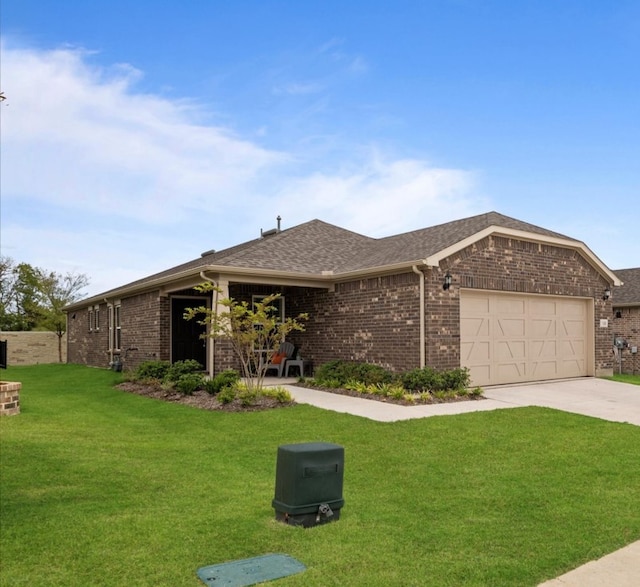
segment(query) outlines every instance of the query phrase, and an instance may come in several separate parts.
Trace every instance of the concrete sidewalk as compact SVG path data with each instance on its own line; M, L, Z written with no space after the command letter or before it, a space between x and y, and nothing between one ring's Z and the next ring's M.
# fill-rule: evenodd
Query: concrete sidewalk
M410 419L528 406L541 406L617 422L623 422L640 426L640 386L593 378L578 379L488 388L483 394L488 399L423 406L403 406L298 387L289 381L283 382L297 402L309 404L328 410L355 415L382 422L391 422ZM592 561L557 578L544 583L538 587L640 587L640 540L600 559Z

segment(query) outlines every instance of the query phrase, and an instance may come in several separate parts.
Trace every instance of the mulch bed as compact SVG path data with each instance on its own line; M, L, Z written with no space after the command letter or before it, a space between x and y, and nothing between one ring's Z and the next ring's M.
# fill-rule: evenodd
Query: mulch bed
M442 398L438 398L433 396L425 397L421 397L417 396L413 402L401 399L354 391L341 388L332 388L314 385L304 382L298 382L294 385L302 387L343 395L393 404L406 406L429 405L445 403L452 403L464 401L475 401L487 399L482 396L462 396Z
M256 399L254 404L249 406L243 405L239 399L226 404L219 402L216 397L203 390L195 392L191 395L185 395L171 390L167 391L158 386L141 384L134 382L123 382L116 387L123 391L159 400L187 405L201 409L214 411L237 412L244 412L261 411L295 405L295 402L287 403L282 403L273 398L260 396ZM470 396L447 398L443 399L434 397L421 398L417 397L415 402L372 394L360 393L355 391L338 388L330 388L314 385L304 382L296 382L296 386L319 390L342 395L377 401L390 404L409 406L483 400L483 396Z
M282 403L273 398L259 396L252 406L243 405L239 399L224 404L204 390L197 391L190 395L186 395L173 391L167 391L158 386L144 385L133 382L123 382L116 387L123 391L168 402L178 403L206 410L230 412L248 412L261 411L295 405L295 402L287 403Z

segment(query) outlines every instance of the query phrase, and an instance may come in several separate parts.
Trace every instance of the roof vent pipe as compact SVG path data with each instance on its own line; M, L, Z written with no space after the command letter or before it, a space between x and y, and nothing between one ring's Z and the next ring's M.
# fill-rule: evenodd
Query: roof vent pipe
M279 215L277 218L277 227L264 231L262 228L260 231L260 237L263 238L269 236L271 236L277 234L281 231L281 218Z

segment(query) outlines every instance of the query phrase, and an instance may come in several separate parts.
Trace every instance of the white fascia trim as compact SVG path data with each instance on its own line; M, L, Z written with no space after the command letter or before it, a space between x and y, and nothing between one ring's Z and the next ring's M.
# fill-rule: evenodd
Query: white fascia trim
M162 277L133 286L118 288L71 304L63 309L67 312L92 305L98 301L105 301L121 298L156 289L160 289L162 295L202 283L201 273L215 274L208 276L215 280L220 279L244 283L253 283L258 282L277 285L292 285L331 289L333 285L333 279L329 280L329 276L316 274L291 272L263 269L209 265L199 267Z
M543 235L515 229L511 229L492 225L479 232L472 235L426 258L424 262L427 266L437 267L442 260L491 235L501 236L543 244L554 245L579 251L591 265L595 268L615 286L620 286L622 282L583 242L579 241Z

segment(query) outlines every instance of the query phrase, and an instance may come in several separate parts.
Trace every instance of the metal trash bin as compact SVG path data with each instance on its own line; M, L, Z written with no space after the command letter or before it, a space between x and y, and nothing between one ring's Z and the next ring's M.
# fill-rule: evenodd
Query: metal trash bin
M305 443L282 445L278 448L276 470L275 496L272 502L277 520L291 525L302 526L306 528L338 520L344 501L343 497L344 447L329 443Z

